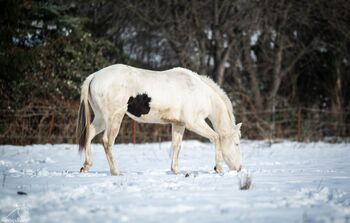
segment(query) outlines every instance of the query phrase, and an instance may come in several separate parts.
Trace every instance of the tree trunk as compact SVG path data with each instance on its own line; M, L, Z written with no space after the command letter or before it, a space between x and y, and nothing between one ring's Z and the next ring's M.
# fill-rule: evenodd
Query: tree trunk
M224 81L225 67L226 63L228 60L231 47L230 45L228 48L226 48L222 55L220 60L216 62L218 62L215 73L217 83L221 86L222 86Z
M250 53L250 35L247 35L247 37L243 37L244 39L244 54L245 68L248 72L249 73L250 87L251 92L253 93L254 99L253 98L255 109L260 112L263 108L263 103L260 90L259 84L259 80L257 75L257 71L256 64L252 61Z
M340 68L341 64L341 63L338 58L336 61L335 67L336 71L336 79L334 91L334 98L332 108L337 124L338 128L337 127L338 132L335 134L341 136L345 135L345 130L342 126L342 125L344 122L344 118L342 106L342 99L341 101L342 95L342 81Z

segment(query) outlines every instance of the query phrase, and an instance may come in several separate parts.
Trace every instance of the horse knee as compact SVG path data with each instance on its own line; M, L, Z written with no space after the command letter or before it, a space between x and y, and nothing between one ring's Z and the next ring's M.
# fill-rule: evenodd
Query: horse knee
M181 146L181 141L176 141L172 143L172 148L175 150L179 149Z
M112 149L113 145L113 143L108 142L104 142L103 144L105 151L108 151Z
M212 142L216 145L220 142L219 141L220 138L218 134L213 134L212 138Z
M104 148L107 149L112 147L113 145L113 140L110 139L110 136L106 135L108 134L104 134L102 138L102 143Z

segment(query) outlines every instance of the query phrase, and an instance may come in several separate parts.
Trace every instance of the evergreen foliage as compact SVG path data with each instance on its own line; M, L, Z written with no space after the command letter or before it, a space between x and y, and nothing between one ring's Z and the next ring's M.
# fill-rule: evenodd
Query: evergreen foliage
M69 1L37 1L18 0L14 1L1 1L1 11L0 44L1 49L0 56L0 93L2 97L1 108L20 108L25 104L38 102L52 99L59 100L70 100L79 98L80 85L85 77L103 67L120 61L120 52L116 46L106 38L94 36L86 27L90 19L79 11L79 2L73 3Z

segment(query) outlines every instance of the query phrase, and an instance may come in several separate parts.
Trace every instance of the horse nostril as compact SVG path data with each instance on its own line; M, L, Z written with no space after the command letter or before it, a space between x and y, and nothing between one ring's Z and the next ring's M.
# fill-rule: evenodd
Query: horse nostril
M237 170L237 172L240 172L242 168L242 166L241 164Z

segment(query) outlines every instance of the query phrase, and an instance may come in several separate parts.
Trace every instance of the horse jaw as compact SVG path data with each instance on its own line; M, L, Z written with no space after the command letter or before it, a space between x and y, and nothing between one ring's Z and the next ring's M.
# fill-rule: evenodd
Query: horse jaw
M233 170L240 171L242 167L242 159L240 145L238 136L234 136L238 138L231 137L226 139L227 140L222 141L222 146L223 158L225 162L231 170ZM239 134L238 131L237 134Z

